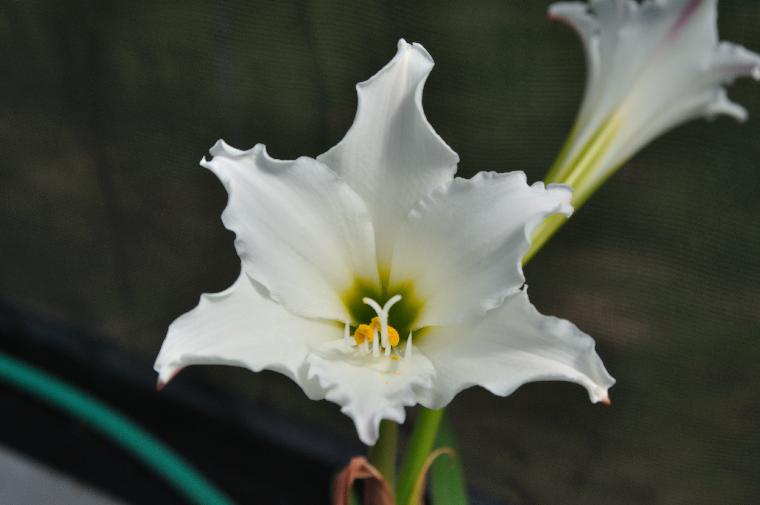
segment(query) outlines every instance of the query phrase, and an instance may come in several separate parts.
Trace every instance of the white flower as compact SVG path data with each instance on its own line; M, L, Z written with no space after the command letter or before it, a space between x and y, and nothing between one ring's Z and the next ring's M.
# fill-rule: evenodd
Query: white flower
M563 2L552 5L549 10L550 17L565 21L577 30L585 47L587 66L587 81L584 100L568 144L555 165L549 180L567 182L575 188L574 203L580 203L617 168L643 146L666 131L691 119L726 114L745 121L747 114L745 109L727 98L724 86L740 76L750 76L760 80L760 56L734 44L719 41L717 30L717 0L646 0L640 3L632 0L590 0L588 4L579 2Z
M570 214L570 190L563 186L526 185L524 173L481 173L469 180L453 177L459 157L439 138L425 118L421 104L423 85L434 63L422 46L401 40L394 59L371 79L358 85L359 105L354 124L341 142L317 159L303 157L291 162L272 159L261 144L246 152L219 142L211 149L212 159L200 162L218 176L230 195L222 222L236 234L235 246L243 264L241 274L231 287L220 293L202 296L198 306L172 323L155 365L163 384L183 367L194 364L225 364L282 372L299 384L310 398L334 401L353 419L362 442L374 444L381 418L403 423L405 406L443 407L461 390L477 384L499 395L508 395L526 381L565 379L586 386L592 401L608 401L607 390L614 383L595 352L593 340L567 321L540 315L528 301L520 262L533 228L552 213Z

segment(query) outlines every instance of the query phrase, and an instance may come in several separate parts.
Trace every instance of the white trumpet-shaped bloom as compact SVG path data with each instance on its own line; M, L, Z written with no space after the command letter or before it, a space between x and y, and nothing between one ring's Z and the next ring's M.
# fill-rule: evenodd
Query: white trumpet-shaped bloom
M406 406L444 407L461 389L476 385L505 396L527 381L568 380L585 386L593 402L608 402L608 388L614 383L595 351L593 340L569 322L539 314L528 301L521 264L533 228L554 212L569 215L571 192L566 186L527 185L524 173L481 173L469 180L454 178L458 157L427 123L421 104L423 85L434 63L422 46L401 40L394 60L369 80L358 85L359 104L354 124L340 143L316 159L274 160L260 144L248 151L237 150L220 141L210 150L212 158L200 163L218 176L230 195L222 217L225 226L236 233L235 245L243 266L236 282L224 292L202 296L198 306L171 324L155 365L162 385L185 366L196 364L226 364L279 371L296 381L310 398L334 401L353 419L362 442L375 443L381 418L403 423Z
M728 99L724 86L738 77L751 76L760 80L760 56L734 44L719 41L717 29L717 0L589 0L589 2L559 2L549 8L550 17L566 22L578 32L586 49L587 81L584 99L568 144L557 163L550 180L568 182L576 188L575 202L588 196L587 188L593 188L643 146L666 131L691 119L727 114L743 122L747 115L744 108ZM578 186L579 178L583 178L583 189Z

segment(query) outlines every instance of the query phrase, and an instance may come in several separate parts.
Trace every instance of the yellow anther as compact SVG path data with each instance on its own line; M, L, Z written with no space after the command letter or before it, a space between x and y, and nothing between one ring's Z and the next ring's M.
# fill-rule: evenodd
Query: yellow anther
M399 344L400 338L399 334L396 329L390 326L388 326L388 338L389 342L392 347L396 347Z
M355 331L354 336L356 343L359 344L363 343L365 340L371 343L373 339L373 334L374 330L370 325L364 324L360 324Z
M399 343L400 339L399 335L396 329L389 325L388 326L388 338L389 342L392 347L396 347ZM376 330L380 333L381 331L381 323L379 317L375 316L371 321L369 327ZM369 341L372 341L371 336ZM359 325L362 326L368 326L366 325Z

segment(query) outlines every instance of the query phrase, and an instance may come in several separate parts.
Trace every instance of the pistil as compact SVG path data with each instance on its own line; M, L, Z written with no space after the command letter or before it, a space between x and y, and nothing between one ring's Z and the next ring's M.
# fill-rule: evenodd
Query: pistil
M400 342L399 336L397 330L388 324L388 318L390 309L403 298L397 294L387 300L383 306L373 299L368 297L363 297L362 302L371 307L377 315L373 317L369 324L359 324L354 333L354 338L355 342L351 343L347 335L349 331L349 327L347 322L344 331L344 340L346 347L350 347L354 345L360 345L363 353L368 354L370 351L370 342L372 347L371 352L374 357L379 357L381 347L385 357L399 358L391 352ZM409 354L409 344L407 343L406 353Z

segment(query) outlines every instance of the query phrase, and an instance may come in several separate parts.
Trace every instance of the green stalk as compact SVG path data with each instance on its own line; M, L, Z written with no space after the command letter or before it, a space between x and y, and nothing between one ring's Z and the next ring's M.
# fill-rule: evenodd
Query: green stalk
M590 168L593 170L599 158L606 150L620 126L620 117L621 113L616 111L611 114L585 143L582 147L572 158L568 158L569 151L577 136L577 126L576 124L557 158L544 178L544 183L565 183L573 185L577 184L579 178L587 176Z
M547 173L545 177L545 182L549 183L559 179L560 177L564 176L566 169L569 164L567 159L577 134L578 128L578 122L577 119L564 145Z
M376 443L369 451L368 458L371 464L377 468L386 480L390 489L394 489L397 451L398 426L395 422L388 420L383 420L380 425L380 430L378 439Z
M444 413L444 409L433 410L421 408L414 426L408 449L400 471L396 488L397 505L419 505L410 503L414 486L421 469L433 448L441 421Z
M536 229L533 236L530 248L523 257L522 264L526 265L543 246L568 220L564 215L553 215L543 221Z
M588 199L618 168L614 167L601 176L595 173L599 163L608 149L618 130L620 121L620 113L613 113L588 141L573 159L566 163L560 161L566 158L567 147L572 143L575 132L571 133L570 137L554 165L547 175L545 182L567 184L573 188L572 203L575 211L581 208ZM554 215L544 220L535 231L533 235L530 248L523 258L523 265L527 264L530 260L543 246L568 220L564 215Z

